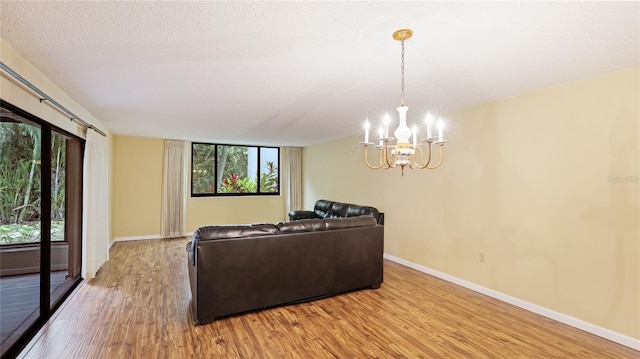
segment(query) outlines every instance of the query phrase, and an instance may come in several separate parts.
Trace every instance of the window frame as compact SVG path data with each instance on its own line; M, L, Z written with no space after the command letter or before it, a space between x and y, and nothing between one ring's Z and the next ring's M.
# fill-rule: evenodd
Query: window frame
M249 145L199 142L191 142L191 164L189 173L190 177L190 197L235 197L258 196L279 196L281 192L281 169L280 165L281 159L280 147L272 146ZM223 193L217 192L218 188L212 193L194 193L194 179L193 175L194 161L194 146L201 145L214 146L214 152L213 156L214 162L213 167L214 178L217 178L218 174L218 167L217 163L218 159L218 149L223 146L252 148L256 149L257 156L256 157L257 164L256 169L256 192ZM277 171L277 191L273 192L260 192L261 158L263 149L275 149L277 152L277 161L276 165Z

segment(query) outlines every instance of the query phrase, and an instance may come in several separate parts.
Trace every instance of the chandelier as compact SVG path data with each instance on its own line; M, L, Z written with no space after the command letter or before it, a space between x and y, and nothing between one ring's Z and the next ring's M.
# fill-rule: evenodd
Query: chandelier
M401 166L403 176L405 168L434 169L439 167L443 161L443 146L447 141L443 137L444 122L441 117L437 124L438 136L433 136L434 118L429 112L425 118L426 124L426 137L418 142L417 125L413 125L412 130L407 126L406 115L408 108L404 103L404 53L404 41L412 37L412 30L402 29L393 33L394 40L400 41L402 46L401 57L401 104L397 109L399 116L399 125L393 134L395 138L389 136L390 117L386 114L378 131L379 141L375 147L378 151L378 162L372 165L369 161L368 148L375 143L369 142L369 134L370 124L367 118L364 125L365 131L364 141L360 142L364 147L364 156L366 165L372 169L387 169ZM438 164L431 165L432 145L440 146Z

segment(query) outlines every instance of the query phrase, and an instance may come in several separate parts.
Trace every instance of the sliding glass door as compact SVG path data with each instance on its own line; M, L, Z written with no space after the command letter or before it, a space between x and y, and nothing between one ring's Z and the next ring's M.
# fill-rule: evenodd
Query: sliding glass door
M40 126L14 113L1 108L0 117L0 278L0 338L3 350L17 340L38 319L40 311L41 267L40 253L41 231L41 142L42 130Z
M80 280L81 254L82 168L83 141L2 101L0 111L0 346L3 356L13 356L48 318L55 309Z

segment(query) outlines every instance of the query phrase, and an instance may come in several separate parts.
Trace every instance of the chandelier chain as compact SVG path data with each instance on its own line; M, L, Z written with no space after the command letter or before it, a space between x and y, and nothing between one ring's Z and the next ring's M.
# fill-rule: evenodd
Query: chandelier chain
M401 105L404 106L405 89L404 74L405 67L404 66L404 59L405 55L404 40L402 40L401 43L402 47L401 54Z

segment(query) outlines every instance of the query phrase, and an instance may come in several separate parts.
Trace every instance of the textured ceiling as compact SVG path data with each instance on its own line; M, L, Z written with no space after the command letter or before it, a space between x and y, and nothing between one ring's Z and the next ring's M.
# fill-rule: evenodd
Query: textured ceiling
M408 123L419 121L429 109L445 117L461 109L595 75L640 65L640 2L232 2L20 2L0 1L0 34L4 40L116 134L240 144L307 145L359 133L364 118L379 119L386 112L394 113L400 101L400 44L390 37L394 30L411 28L415 34L406 44L406 103L409 107Z

